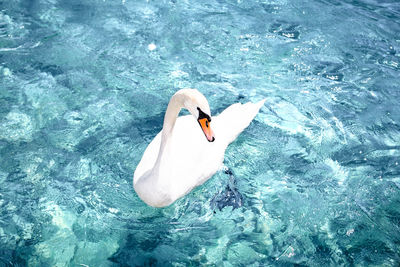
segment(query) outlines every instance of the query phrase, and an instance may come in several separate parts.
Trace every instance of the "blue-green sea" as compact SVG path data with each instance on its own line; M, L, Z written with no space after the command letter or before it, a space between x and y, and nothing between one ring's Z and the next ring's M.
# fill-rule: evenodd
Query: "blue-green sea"
M272 0L0 0L0 266L228 266L400 266L400 2L396 0L316 0L302 1ZM267 100L250 126L227 149L223 168L204 184L166 208L152 208L142 202L133 189L133 173L147 145L162 128L163 117L170 98L178 89L195 87L207 97L213 116L235 102ZM238 205L229 205L233 194L241 201Z

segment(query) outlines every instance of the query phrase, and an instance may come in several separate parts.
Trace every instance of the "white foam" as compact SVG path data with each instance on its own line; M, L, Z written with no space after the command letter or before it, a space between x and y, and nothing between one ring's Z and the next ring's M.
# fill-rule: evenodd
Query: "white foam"
M157 47L154 43L150 43L148 46L148 48L150 51L154 51Z

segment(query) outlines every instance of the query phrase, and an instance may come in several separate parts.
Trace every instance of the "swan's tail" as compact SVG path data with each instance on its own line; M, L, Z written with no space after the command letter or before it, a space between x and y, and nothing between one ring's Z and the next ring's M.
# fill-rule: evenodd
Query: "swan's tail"
M215 127L216 140L223 138L224 142L227 142L227 145L235 140L240 133L249 125L264 104L266 100L266 98L256 103L249 102L244 104L238 103L231 105L215 118Z

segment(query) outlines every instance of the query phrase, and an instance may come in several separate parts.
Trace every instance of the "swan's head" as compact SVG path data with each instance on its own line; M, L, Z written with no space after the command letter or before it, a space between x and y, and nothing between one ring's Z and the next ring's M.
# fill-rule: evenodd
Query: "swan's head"
M214 133L211 128L211 114L209 105L207 100L204 95L195 89L183 89L185 94L184 105L195 118L198 122L208 141L212 143L215 139Z

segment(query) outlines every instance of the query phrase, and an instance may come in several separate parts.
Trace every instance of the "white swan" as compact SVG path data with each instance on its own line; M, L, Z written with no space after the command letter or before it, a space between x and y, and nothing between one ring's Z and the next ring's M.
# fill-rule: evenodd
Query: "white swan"
M208 101L197 89L181 89L172 96L165 114L162 131L153 139L146 149L135 171L133 181L134 188L140 198L147 204L154 207L163 207L169 205L179 198L190 192L193 188L202 184L214 174L222 165L226 148L250 123L264 103L265 99L255 104L251 103L242 104L238 103L231 105L219 115L212 118L212 124L215 135L211 129L211 115ZM190 115L177 117L182 107L188 109L195 119Z

